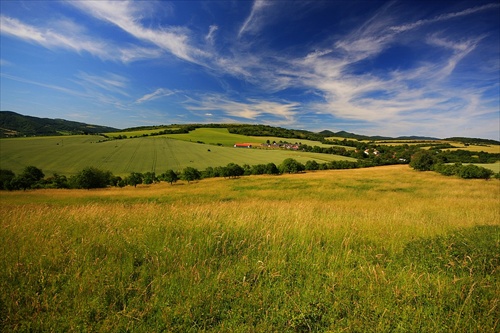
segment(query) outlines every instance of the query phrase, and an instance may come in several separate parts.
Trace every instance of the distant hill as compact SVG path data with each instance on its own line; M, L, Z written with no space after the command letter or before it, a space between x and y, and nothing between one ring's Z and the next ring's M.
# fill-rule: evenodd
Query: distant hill
M349 139L368 140L425 140L441 140L438 138L431 137L415 136L402 136L394 138L395 137L375 136L370 136L360 135L344 131L334 132L329 130L325 130L318 133L319 134L326 137L341 137Z
M489 139L473 138L459 137L450 137L443 140L450 141L454 141L461 142L465 144L487 144L485 145L491 144L496 145L500 145L500 141L493 140Z
M96 125L92 125L84 123L59 119L40 118L36 117L22 115L11 111L0 111L0 137L40 136L71 134L88 134L103 133L117 131L117 129L109 127Z

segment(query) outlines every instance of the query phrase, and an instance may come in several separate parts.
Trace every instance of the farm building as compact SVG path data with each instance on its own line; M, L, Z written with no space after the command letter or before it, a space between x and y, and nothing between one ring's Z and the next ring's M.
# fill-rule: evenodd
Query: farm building
M234 146L236 148L252 148L252 144L250 143L235 143Z

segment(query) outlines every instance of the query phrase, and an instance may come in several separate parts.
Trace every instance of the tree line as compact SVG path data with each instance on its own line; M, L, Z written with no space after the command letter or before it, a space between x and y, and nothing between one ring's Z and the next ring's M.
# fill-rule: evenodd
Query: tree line
M187 167L180 171L168 170L160 174L153 172L132 172L126 177L115 176L111 171L107 171L92 167L86 167L74 175L69 177L55 173L47 178L42 170L34 166L27 166L21 173L16 175L12 170L0 169L0 190L22 190L48 188L85 189L102 188L110 186L123 187L128 185L134 187L140 184L150 184L164 181L172 184L180 180L189 182L207 178L221 177L230 179L248 175L278 175L288 173L296 173L315 170L342 169L348 169L366 166L356 162L344 161L333 161L325 163L319 163L313 160L303 164L292 158L288 158L278 165L272 163L252 165L245 164L241 166L235 163L230 163L225 166L209 167L202 171L192 167Z
M446 176L457 176L464 179L488 179L493 176L500 179L500 172L495 174L492 170L472 164L462 164L462 162L458 161L454 163L450 163L440 155L435 154L431 151L421 150L412 157L410 165L413 169L420 171L434 171Z

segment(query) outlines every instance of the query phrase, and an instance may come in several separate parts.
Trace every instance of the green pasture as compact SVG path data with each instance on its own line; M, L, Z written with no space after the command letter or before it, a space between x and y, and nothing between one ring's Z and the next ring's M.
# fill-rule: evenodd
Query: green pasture
M155 129L139 130L112 132L106 133L107 136L112 137L124 136L124 135L128 137L139 137L144 135L148 135L162 131L168 129L168 130L172 130L177 129L177 128L169 126L161 127L161 126Z
M457 142L449 142L449 143L458 148L453 148L448 150L458 150L458 149L462 150L466 150L476 152L481 152L481 151L489 153L496 153L496 154L500 153L500 145L472 145L472 144L467 146L461 143Z
M73 175L87 166L91 166L111 171L116 175L126 175L132 172L144 172L153 171L157 173L161 173L169 169L177 171L189 166L203 170L207 167L224 166L231 162L242 165L266 164L272 162L278 165L285 159L291 157L303 163L309 160L315 160L319 162L326 162L334 160L355 160L351 158L333 155L298 152L297 151L252 149L225 147L172 139L165 136L143 137L131 139L113 140L101 142L105 138L98 136L81 136L44 137L7 139L0 139L0 168L9 169L17 173L21 172L27 165L33 165L43 170L46 175L57 173L67 175ZM249 141L246 136L244 141Z
M259 146L266 143L268 139L271 143L274 141L278 142L282 141L286 141L290 143L300 143L312 146L329 147L333 145L323 144L318 141L306 140L291 138L284 138L268 136L248 136L230 133L226 128L197 128L189 133L181 134L167 135L168 137L187 141L196 142L200 141L209 144L221 144L225 146L232 146L236 143L253 143ZM356 148L350 147L343 147L348 150Z
M491 170L496 173L499 173L500 171L500 160L499 162L493 163L474 163L474 165L481 167L483 167Z

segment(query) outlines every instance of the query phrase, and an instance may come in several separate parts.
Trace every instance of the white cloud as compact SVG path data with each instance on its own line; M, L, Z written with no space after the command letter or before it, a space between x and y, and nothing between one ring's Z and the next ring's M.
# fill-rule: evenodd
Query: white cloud
M202 96L198 99L190 98L185 102L186 109L193 111L202 111L206 113L211 113L207 111L216 111L223 112L224 116L233 119L242 119L262 122L267 123L271 118L273 123L290 124L294 122L295 116L298 108L300 104L296 102L278 102L255 99L249 99L245 102L237 101L233 100L222 95L212 94L207 94Z
M149 94L147 94L136 100L136 103L140 104L141 103L168 96L172 95L176 92L174 92L168 89L162 88L158 88L153 92Z
M89 91L93 91L97 88L103 89L109 92L116 93L125 96L130 96L124 89L128 87L128 79L122 76L112 73L104 73L106 74L101 76L89 74L85 72L80 72L77 76L80 80L76 82L84 87Z
M123 1L119 2L113 1L71 1L70 4L100 20L106 21L115 25L136 38L153 44L181 59L195 63L201 63L197 58L201 56L208 56L205 52L191 45L189 41L188 32L185 28L168 26L155 29L144 27L141 23L141 15L144 5L149 5L148 3L140 2Z
M6 17L8 16L0 16L1 33L8 35L30 42L39 44L47 48L62 48L78 52L84 51L104 59L109 59L110 55L106 51L106 44L103 42L91 39L86 36L73 34L72 36L66 35L47 28L40 28L26 24L14 18Z
M243 24L239 31L238 36L239 37L246 33L255 33L259 31L261 27L264 23L263 20L265 12L266 7L268 7L273 4L269 1L263 0L255 0L252 6L251 12Z
M96 38L91 37L85 34L85 29L67 20L61 20L56 23L52 22L50 27L38 27L21 22L19 19L3 16L0 16L1 34L8 35L32 43L38 44L48 49L54 49L59 48L79 53L86 52L103 60L108 60L121 61L125 63L142 59L158 57L162 53L156 50L140 47L131 46L124 48L119 47L112 43Z
M488 4L471 8L469 8L459 12L448 13L442 14L433 18L429 19L418 20L418 21L397 26L390 27L390 30L397 32L403 32L417 28L424 25L439 22L448 20L476 13L481 11L498 8L500 4L490 3L492 4Z
M209 31L207 35L206 34L205 39L208 43L213 44L214 44L215 39L215 35L217 31L220 28L216 25L210 25L209 27Z
M11 66L14 64L12 63L11 62L4 59L0 58L0 66L3 67Z

